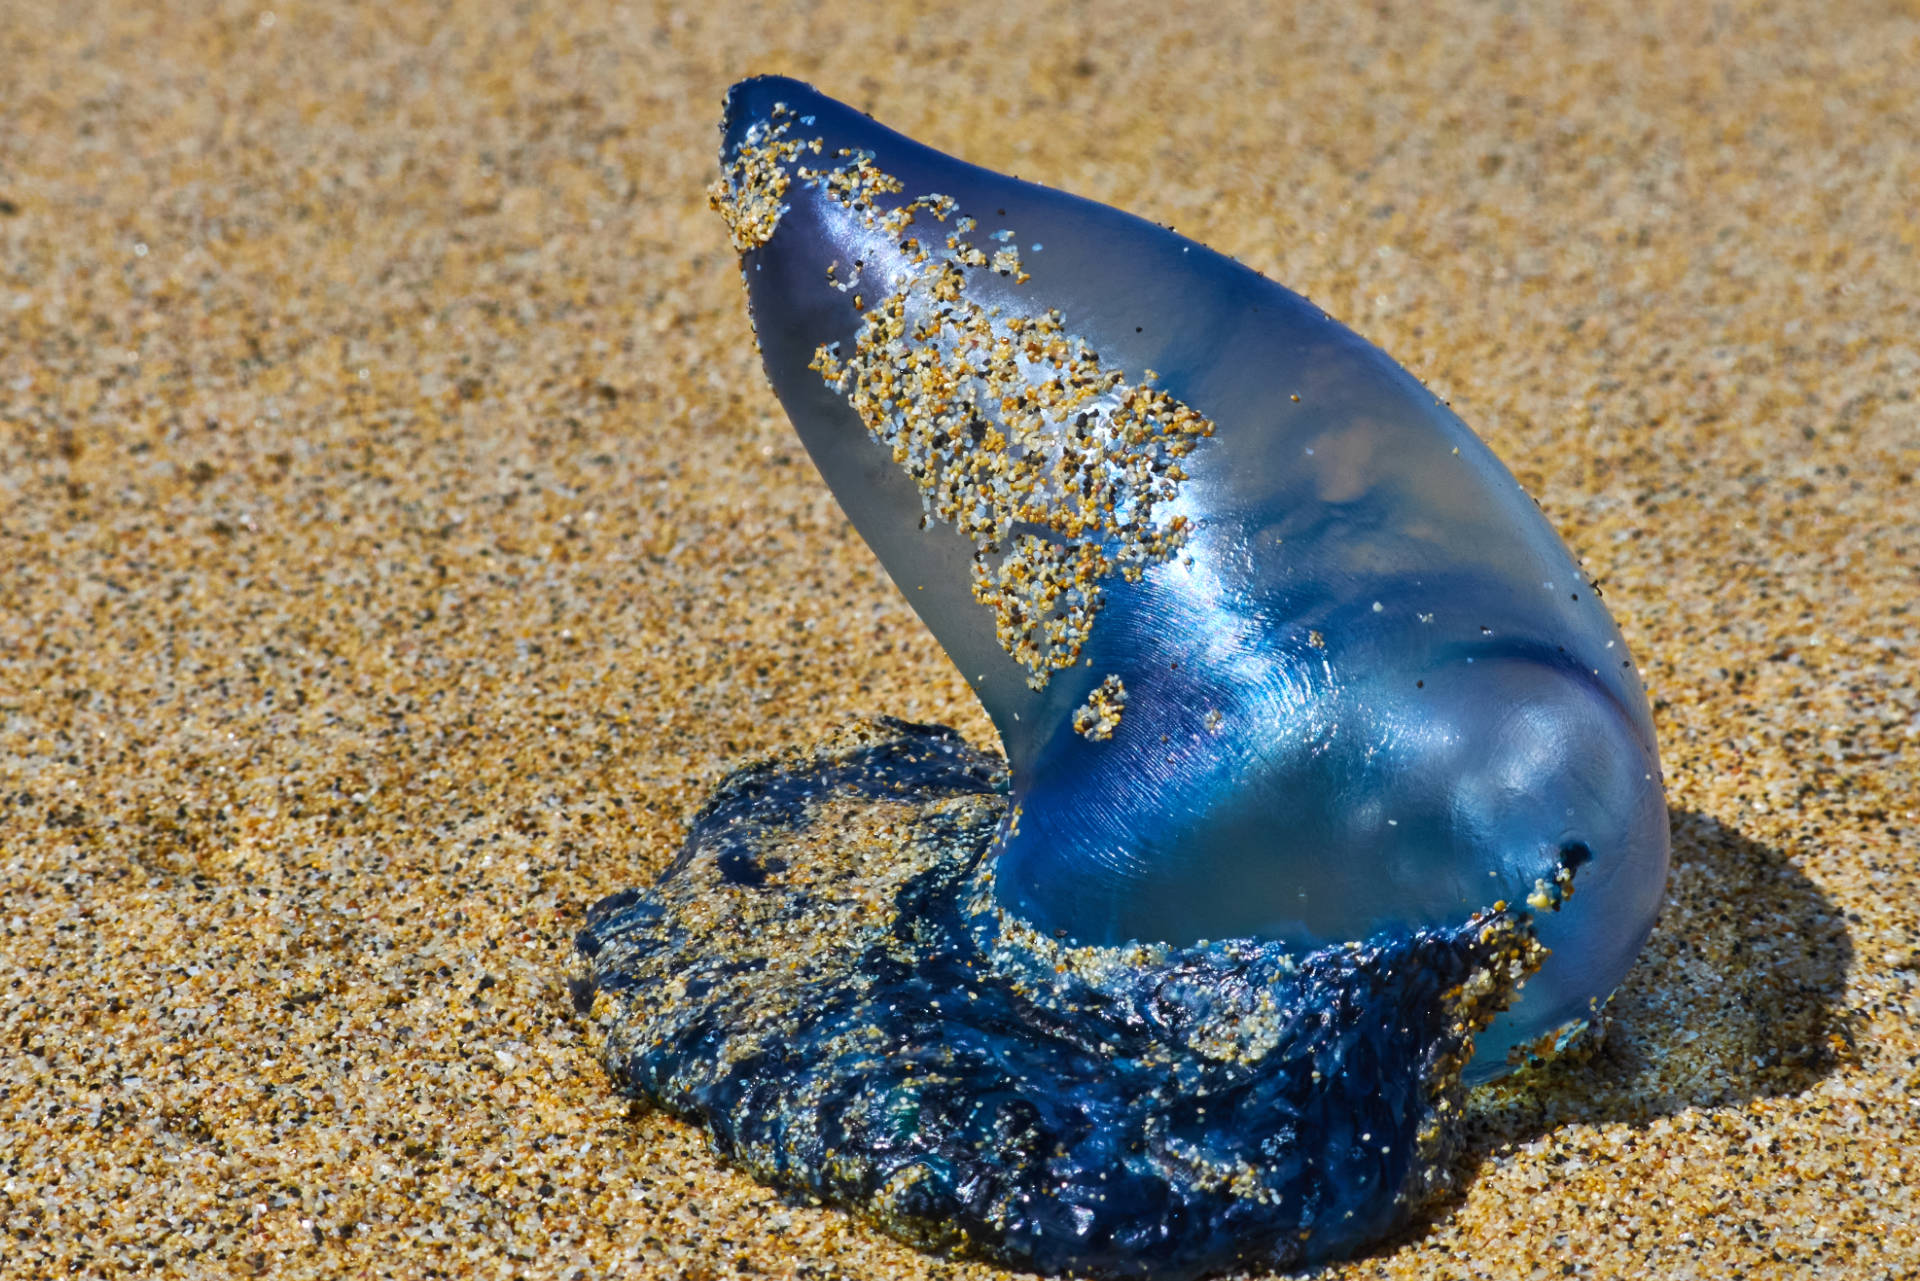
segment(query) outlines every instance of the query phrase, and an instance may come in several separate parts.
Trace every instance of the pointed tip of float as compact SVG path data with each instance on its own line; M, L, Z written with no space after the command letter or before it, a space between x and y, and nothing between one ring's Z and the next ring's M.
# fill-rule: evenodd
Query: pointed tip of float
M776 108L782 106L797 110L803 105L830 101L813 86L796 78L778 74L760 74L744 78L731 85L724 94L719 128L723 137L722 158L723 164L742 133L756 122L770 123Z

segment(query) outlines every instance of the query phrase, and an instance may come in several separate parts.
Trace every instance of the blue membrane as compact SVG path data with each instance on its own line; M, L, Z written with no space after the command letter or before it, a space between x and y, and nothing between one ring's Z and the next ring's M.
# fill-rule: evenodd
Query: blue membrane
M995 904L991 849L1008 807L1005 765L940 728L881 720L730 775L697 816L680 860L651 889L614 895L591 908L575 954L574 998L602 1038L603 1057L626 1090L704 1125L723 1154L759 1178L852 1208L908 1243L1046 1273L1179 1279L1232 1268L1289 1267L1348 1254L1400 1226L1443 1189L1471 1040L1539 957L1526 913L1484 912L1447 927L1385 929L1365 942L1300 955L1273 941L1106 948L1072 946L1033 931Z
M849 1206L917 1245L1048 1271L1173 1278L1239 1266L1288 1266L1346 1254L1403 1224L1441 1186L1461 1090L1582 1035L1652 929L1668 869L1667 818L1648 704L1623 640L1582 569L1498 459L1411 375L1307 301L1202 246L1122 212L953 160L789 79L761 78L729 94L715 206L728 220L770 382L841 506L978 694L1004 745L1004 763L942 731L885 721L732 775L699 815L680 861L655 886L602 901L579 937L574 988L625 1088L706 1126L721 1150L762 1179Z
M1448 927L1498 903L1532 904L1552 958L1482 1042L1469 1079L1485 1079L1580 1028L1618 984L1654 924L1668 870L1668 821L1647 699L1622 637L1587 576L1510 472L1422 383L1315 305L1206 247L1114 209L964 163L917 143L793 80L745 80L728 97L716 207L729 219L768 376L828 485L902 591L979 694L1007 752L1015 812L994 840L996 902L1038 930L1089 945L1261 938L1304 951L1408 928ZM1577 865L1580 894L1563 902L1565 879Z

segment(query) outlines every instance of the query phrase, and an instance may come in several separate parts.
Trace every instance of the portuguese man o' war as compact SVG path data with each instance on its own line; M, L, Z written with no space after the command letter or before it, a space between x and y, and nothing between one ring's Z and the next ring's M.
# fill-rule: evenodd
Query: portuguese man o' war
M939 728L875 721L731 775L696 819L683 854L655 886L596 904L579 941L575 990L622 1085L708 1127L719 1149L759 1177L852 1207L909 1242L1044 1271L1177 1278L1235 1266L1289 1266L1350 1253L1402 1224L1440 1191L1464 1087L1580 1039L1652 930L1667 875L1667 817L1649 710L1623 639L1576 560L1495 456L1414 377L1307 301L1223 256L1135 216L948 158L795 81L767 76L731 90L714 203L728 220L769 380L844 510L975 690L1000 735L1004 764Z

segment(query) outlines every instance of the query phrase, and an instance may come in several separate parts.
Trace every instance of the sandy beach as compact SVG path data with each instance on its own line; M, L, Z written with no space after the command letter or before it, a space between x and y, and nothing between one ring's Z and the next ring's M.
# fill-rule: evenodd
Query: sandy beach
M1417 373L1495 448L1599 581L1652 691L1673 820L1674 867L1660 927L1620 993L1602 1053L1475 1096L1455 1199L1328 1278L1909 1278L1920 1274L1920 481L1920 9L1911 3L1549 6L814 6L499 4L0 4L0 1276L983 1278L1010 1274L920 1255L837 1211L791 1201L726 1168L696 1131L617 1095L567 997L562 965L589 902L657 875L708 789L733 766L874 713L949 724L990 745L992 726L820 483L760 373L726 225L707 207L722 92L752 72L794 74L943 150L1169 223L1315 300Z

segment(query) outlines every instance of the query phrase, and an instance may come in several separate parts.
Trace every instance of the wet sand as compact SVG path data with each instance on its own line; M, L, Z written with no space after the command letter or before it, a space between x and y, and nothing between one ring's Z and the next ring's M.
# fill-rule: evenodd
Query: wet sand
M988 723L821 486L758 372L725 225L706 208L721 92L749 72L797 74L944 149L1171 223L1317 300L1427 380L1498 450L1599 579L1653 691L1676 828L1671 897L1597 1060L1477 1096L1457 1197L1426 1225L1328 1277L1902 1278L1920 1272L1920 911L1920 681L1920 219L1920 9L1897 4L1411 10L1204 5L1032 12L905 5L786 14L719 2L683 14L608 5L123 6L0 3L0 1229L0 1275L992 1277L992 1268L927 1259L834 1211L789 1203L716 1162L698 1133L617 1097L567 1002L560 965L588 902L657 873L706 790L732 765L873 712L948 723L991 743Z

